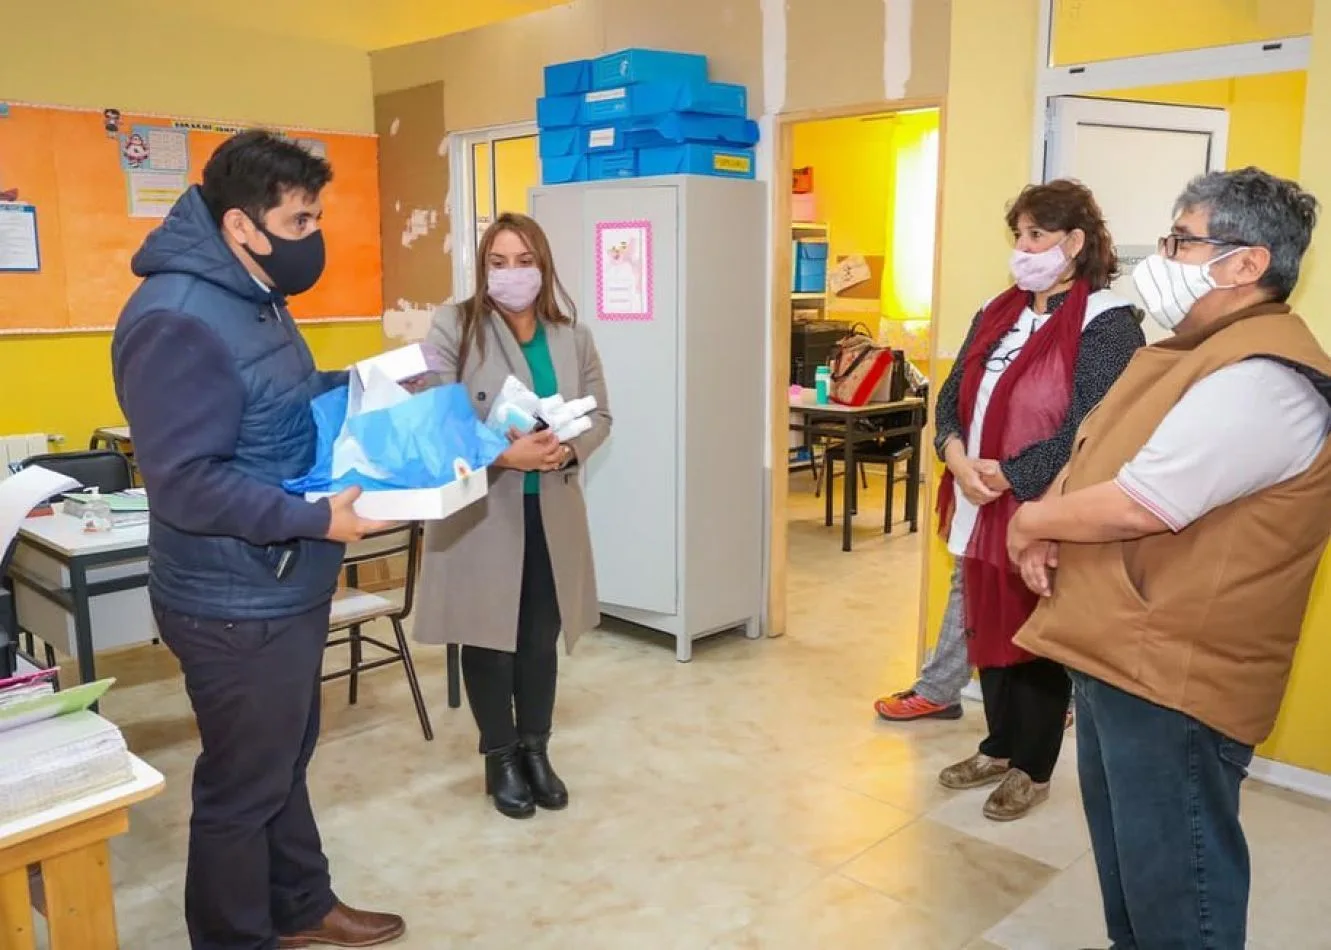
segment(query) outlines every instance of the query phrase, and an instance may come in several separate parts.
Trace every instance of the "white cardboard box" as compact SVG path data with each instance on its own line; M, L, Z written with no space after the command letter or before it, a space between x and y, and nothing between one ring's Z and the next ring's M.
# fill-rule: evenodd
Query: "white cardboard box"
M363 385L369 386L371 370L376 370L394 382L401 382L426 373L429 369L423 349L419 344L411 344L404 347L397 348L357 362L354 368Z
M364 491L354 505L356 513L366 519L389 522L442 520L485 497L488 492L488 476L486 470L474 471L466 469L452 483L434 488L373 491ZM331 492L309 493L306 498L312 501L329 497Z

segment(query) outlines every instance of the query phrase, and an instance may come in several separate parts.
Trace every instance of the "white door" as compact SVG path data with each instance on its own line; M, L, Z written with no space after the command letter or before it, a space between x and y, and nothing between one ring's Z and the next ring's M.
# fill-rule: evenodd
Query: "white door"
M1105 215L1118 252L1122 274L1112 289L1141 306L1130 276L1135 263L1156 250L1157 239L1168 232L1172 219L1173 204L1187 182L1197 174L1225 168L1228 116L1225 109L1170 105L1079 97L1052 98L1044 179L1069 178L1080 180L1092 190ZM1168 334L1147 318L1143 326L1151 343Z

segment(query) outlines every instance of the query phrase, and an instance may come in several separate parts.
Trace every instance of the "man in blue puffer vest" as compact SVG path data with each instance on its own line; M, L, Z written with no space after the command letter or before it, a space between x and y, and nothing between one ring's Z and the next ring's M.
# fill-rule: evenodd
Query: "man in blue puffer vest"
M202 185L186 192L132 260L133 272L144 280L122 312L111 348L116 391L133 433L136 455L151 502L150 593L161 637L180 661L203 745L195 770L185 893L187 925L194 950L255 950L311 946L368 947L391 941L406 930L400 917L350 909L335 897L307 789L306 772L319 732L321 663L344 544L381 527L354 514L355 490L315 504L283 492L282 480L303 474L312 463L316 436L309 400L346 380L346 372L319 373L284 301L314 286L325 265L320 194L333 176L328 162L269 132L253 131L237 135L218 148L204 170Z

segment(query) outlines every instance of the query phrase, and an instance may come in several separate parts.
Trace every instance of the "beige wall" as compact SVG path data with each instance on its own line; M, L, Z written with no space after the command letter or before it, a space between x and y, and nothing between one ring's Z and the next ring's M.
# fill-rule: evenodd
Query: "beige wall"
M450 131L532 120L542 85L542 69L545 64L592 56L635 45L696 51L708 55L714 78L747 86L754 116L765 111L763 37L764 0L577 0L568 4L471 31L371 53L374 92L392 91L441 80L445 83L445 113ZM882 0L837 0L833 16L824 0L786 0L786 50L783 112L837 108L885 99L884 57L890 54L909 56L902 97L942 96L947 80L951 0L891 0L909 8L909 36L887 37L887 4Z

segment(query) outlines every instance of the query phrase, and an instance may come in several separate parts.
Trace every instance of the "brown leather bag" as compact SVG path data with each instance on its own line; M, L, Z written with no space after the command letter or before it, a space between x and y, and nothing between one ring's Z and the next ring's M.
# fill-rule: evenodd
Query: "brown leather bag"
M833 402L849 406L862 406L867 404L893 369L894 354L890 348L879 346L870 336L867 327L859 324L833 348L830 360L831 376L830 397Z

